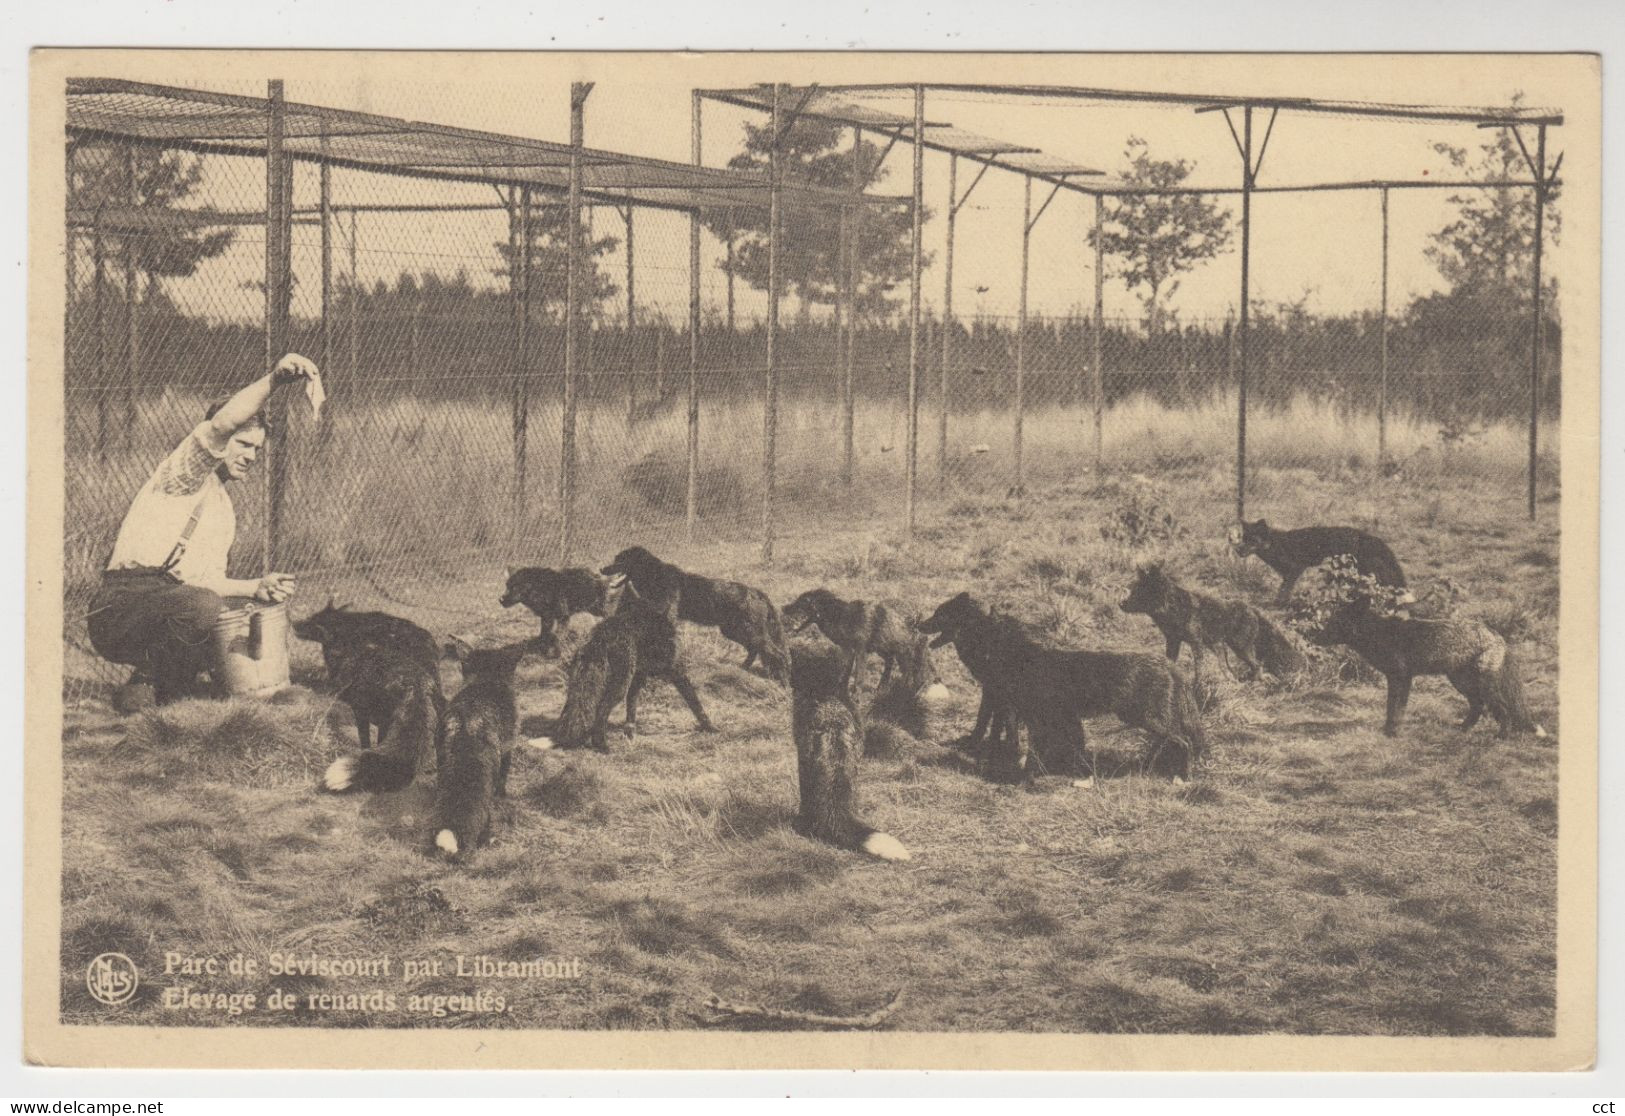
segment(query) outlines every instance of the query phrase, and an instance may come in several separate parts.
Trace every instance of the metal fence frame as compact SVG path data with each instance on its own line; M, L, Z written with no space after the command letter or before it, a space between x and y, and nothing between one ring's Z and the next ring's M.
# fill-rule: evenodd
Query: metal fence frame
M1529 390L1527 501L1529 519L1535 519L1543 306L1541 279L1545 206L1558 181L1561 156L1548 167L1546 156L1547 129L1564 123L1560 110L1515 107L1466 109L1419 105L1051 86L944 83L864 83L808 86L796 91L797 113L851 127L859 140L865 127L910 144L914 155L913 198L916 226L911 274L907 522L912 532L914 521L918 381L922 369L919 348L919 291L922 280L917 219L923 205L922 162L925 149L949 154L949 183L946 320L952 326L952 270L955 216L989 167L1020 174L1024 187L1015 412L1013 416L1013 492L1019 496L1025 487L1022 463L1024 351L1030 234L1052 199L1063 189L1094 197L1096 230L1101 228L1103 198L1124 196L1239 195L1242 203L1239 291L1240 318L1237 336L1236 519L1243 520L1246 506L1248 383L1249 378L1251 197L1255 194L1330 191L1379 191L1382 205L1382 327L1378 468L1386 456L1387 364L1388 198L1390 190L1528 188L1535 200ZM926 121L925 98L928 91L1051 98L1059 102L1111 101L1181 105L1199 113L1222 113L1236 146L1242 169L1240 186L1149 188L1111 179L1105 172L1047 157L1037 149L967 132L943 121ZM1530 181L1483 181L1381 180L1260 186L1257 181L1278 114L1282 112L1358 116L1399 120L1464 123L1511 130L1531 172ZM764 93L759 88L696 90L696 97L762 112ZM1102 464L1102 358L1097 346L1093 361L1094 455L1097 471ZM947 435L946 383L949 355L946 342L941 353L942 398L938 419L938 470L945 474ZM864 93L913 93L912 117L861 103ZM1102 266L1096 237L1095 338L1103 331ZM957 162L962 157L982 167L962 197L957 194ZM1262 141L1254 148L1253 112L1270 111ZM1052 186L1036 215L1031 211L1034 181ZM1524 142L1521 127L1536 129L1535 153ZM773 86L773 112L785 92ZM1242 116L1239 132L1232 111Z
M776 154L784 133L776 130L771 169L765 177L702 166L699 97L694 100L693 159L687 165L585 147L584 109L593 83L572 84L568 145L286 101L281 79L270 79L265 99L117 80L89 78L69 80L68 160L86 138L264 159L267 182L263 212L166 214L161 219L236 224L262 223L265 231L265 358L268 366L287 350L292 292L292 226L309 220L321 224L321 346L323 362L331 360L333 225L348 215L352 275L360 211L508 209L510 244L527 244L537 196L563 197L571 215L564 315L564 401L558 483L560 518L557 558L567 565L576 546L578 374L580 369L579 217L587 200L615 208L627 222L628 326L634 317L632 235L635 209L647 206L689 214L689 357L686 522L690 540L695 534L699 500L700 214L714 206L768 211L770 271L764 381L762 556L771 561L777 521L775 487L778 380L778 242L785 211L836 210L847 227L850 211L910 203L904 198L823 189L785 181ZM333 167L461 183L484 183L509 192L498 206L333 206L328 190ZM528 251L521 251L509 280L514 319L512 388L515 551L525 512L528 441L527 328L532 294ZM274 423L263 484L268 517L261 558L265 569L273 569L287 485L285 423ZM296 213L291 203L293 162L315 163L321 170L317 208ZM156 217L132 207L124 211L103 208L93 215L69 213L69 221L102 232ZM109 95L144 98L154 111L145 117L119 116L96 101ZM231 111L230 126L198 124L185 110L198 104ZM846 341L846 458L851 476L851 335ZM912 494L913 438L909 455Z

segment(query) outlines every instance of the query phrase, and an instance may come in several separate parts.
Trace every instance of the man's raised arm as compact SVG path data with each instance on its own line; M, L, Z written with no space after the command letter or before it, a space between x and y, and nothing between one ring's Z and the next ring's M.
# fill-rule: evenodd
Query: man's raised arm
M315 364L307 358L290 352L282 358L270 372L239 390L220 407L209 421L210 431L216 446L223 446L233 433L263 409L275 388L283 384L316 379L319 374Z

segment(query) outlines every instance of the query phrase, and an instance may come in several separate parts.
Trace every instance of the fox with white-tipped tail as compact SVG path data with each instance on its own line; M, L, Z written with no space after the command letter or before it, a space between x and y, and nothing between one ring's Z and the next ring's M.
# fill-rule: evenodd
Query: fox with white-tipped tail
M792 727L798 758L800 808L796 828L808 836L886 860L911 860L911 854L895 837L873 829L854 817L857 776L865 741L860 717L847 685L850 666L844 654L837 649L797 645L791 651Z
M490 841L495 799L505 796L518 720L513 678L518 662L531 645L527 642L489 650L475 650L458 640L446 648L460 662L465 684L448 705L441 726L433 847L449 859L463 860Z
M318 785L319 790L331 793L400 791L411 785L437 741L440 715L444 705L438 674L411 658L380 647L368 647L345 661L338 676L343 694L356 710L357 727L368 721L379 726L377 746L360 750L340 757L329 764Z

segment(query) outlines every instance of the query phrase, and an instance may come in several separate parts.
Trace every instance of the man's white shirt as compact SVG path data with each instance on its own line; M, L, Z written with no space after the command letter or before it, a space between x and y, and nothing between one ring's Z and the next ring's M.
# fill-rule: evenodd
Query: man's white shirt
M228 555L236 534L235 509L216 470L226 452L226 440L218 438L208 421L201 423L163 460L133 500L119 530L108 569L162 568L173 552L194 510L198 510L198 522L171 572L184 583L210 589L224 596L253 594L258 582L229 579L226 575Z

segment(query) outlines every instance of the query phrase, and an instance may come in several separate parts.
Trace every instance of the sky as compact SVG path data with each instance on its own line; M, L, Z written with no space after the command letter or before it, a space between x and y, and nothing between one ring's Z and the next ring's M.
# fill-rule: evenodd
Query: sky
M688 162L692 88L770 80L841 82L857 80L1038 81L1137 89L1270 94L1442 104L1504 104L1521 89L1532 103L1562 107L1530 65L1430 66L1401 57L1299 60L1261 56L1219 64L1213 56L1070 56L984 67L972 56L716 56L667 54L604 57L456 56L436 64L300 68L287 61L147 79L233 92L264 93L263 77L287 72L288 99L566 142L570 80L585 77L596 82L586 107L586 143L593 147ZM1240 158L1222 115L1172 107L1106 102L1078 104L933 91L927 95L926 117L1111 172L1123 170L1127 138L1143 137L1154 156L1193 162L1190 183L1231 187L1239 183ZM1382 231L1379 194L1368 191L1255 196L1252 211L1252 298L1267 304L1304 300L1311 311L1334 314L1378 309ZM1433 144L1475 147L1490 137L1474 127L1281 113L1265 153L1259 185L1398 178L1458 177ZM985 176L959 214L954 306L961 316L1015 315L1019 296L1023 182L1019 175L994 169ZM467 272L476 283L496 283L494 242L505 237L504 218L494 215L362 216L356 260L362 281L392 280L402 271ZM1093 297L1092 198L1062 191L1034 225L1029 268L1029 312L1063 315L1090 306ZM1393 191L1390 201L1390 307L1395 311L1442 284L1424 249L1453 213L1445 190ZM635 215L637 312L683 319L687 304L687 217L644 210ZM255 314L253 280L261 266L256 230L245 230L232 250L169 290L181 305L231 317ZM1169 305L1185 320L1223 317L1238 305L1239 232L1230 250L1184 277ZM490 187L448 186L341 172L334 181L334 201L494 202ZM924 250L932 258L921 287L928 311L943 304L948 156L926 152ZM246 161L229 161L209 174L210 203L250 209L263 200L263 174ZM704 108L704 160L719 167L740 148L748 112L708 101ZM297 307L309 310L317 281L316 230L307 225L296 232ZM901 142L891 151L879 192L908 193L912 150ZM1139 317L1141 304L1114 276L1108 259L1107 315ZM708 265L702 284L706 308L721 309L726 282ZM604 208L593 215L597 235L625 236L620 216ZM315 204L315 174L302 169L294 187L297 207ZM739 314L760 314L766 298L739 285ZM602 264L619 283L624 277L624 255L617 249ZM907 114L910 96L869 103ZM707 237L702 252L708 264L721 258L721 245ZM348 269L347 245L341 228L336 270ZM1553 157L1565 147L1561 127L1549 139ZM1049 186L1036 183L1034 211L1049 197ZM961 163L960 191L973 176ZM1239 198L1220 199L1239 216Z

